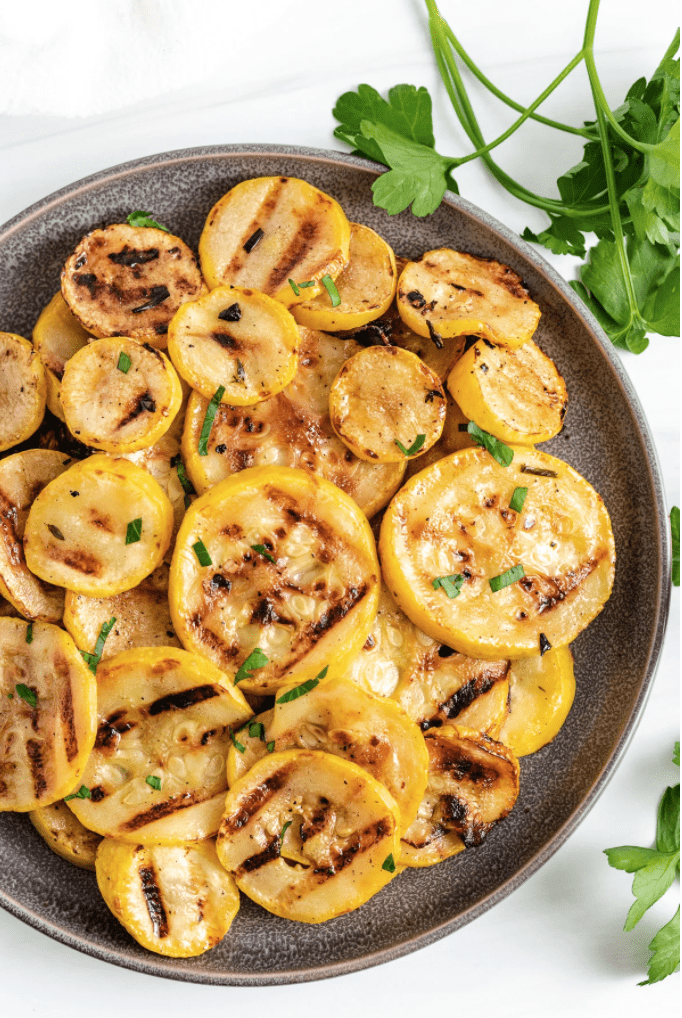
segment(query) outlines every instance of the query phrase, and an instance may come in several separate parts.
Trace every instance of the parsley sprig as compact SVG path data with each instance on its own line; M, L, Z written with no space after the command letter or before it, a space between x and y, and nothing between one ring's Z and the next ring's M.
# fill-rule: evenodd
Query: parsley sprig
M81 650L79 652L93 674L96 674L97 667L100 662L104 648L105 643L116 622L116 617L112 616L109 621L102 624L93 653Z
M435 212L448 188L459 193L453 173L465 163L480 158L497 181L514 197L547 213L549 225L537 235L526 228L522 237L559 253L587 257L587 236L598 240L572 286L616 345L640 354L648 344L647 334L679 335L679 60L673 59L679 46L679 30L649 82L640 77L628 92L624 103L612 112L606 100L595 64L594 41L600 0L590 0L582 48L527 108L501 92L473 61L439 11L435 0L425 0L436 64L458 120L474 149L457 157L440 155L436 150L432 124L432 101L427 88L402 83L388 90L388 101L366 83L340 97L332 113L340 123L333 133L359 153L390 167L372 185L375 204L393 216L409 207L417 217ZM490 154L530 119L585 139L582 160L558 177L559 199L536 194L507 174ZM535 111L583 61L590 83L596 117L579 128L541 116ZM521 115L491 142L485 142L462 76L463 65L490 92Z
M635 874L632 888L635 899L628 914L624 928L626 932L632 930L649 908L665 894L672 884L679 869L680 861L680 783L675 786L667 788L658 807L655 849L627 846L604 850L610 866ZM655 936L648 947L653 954L648 963L648 978L638 985L647 985L661 980L675 971L680 963L680 910L678 906L676 914ZM675 746L673 761L679 767L679 741Z
M152 217L150 213L140 210L138 210L130 213L127 217L127 221L131 226L147 228L157 228L166 232L170 232L168 228L157 221Z

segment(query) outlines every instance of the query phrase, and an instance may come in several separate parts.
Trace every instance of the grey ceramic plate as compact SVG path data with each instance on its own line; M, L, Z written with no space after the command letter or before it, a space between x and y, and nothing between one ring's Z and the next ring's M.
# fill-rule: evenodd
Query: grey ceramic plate
M229 934L218 947L197 959L167 959L142 950L111 915L98 893L93 875L79 870L55 856L35 833L25 815L0 814L0 901L11 913L57 940L97 957L135 970L187 981L249 985L307 980L350 972L412 952L463 926L514 890L553 854L581 821L608 780L638 720L656 666L664 631L669 597L667 528L660 475L651 438L636 396L608 340L566 284L531 247L471 204L450 194L433 217L417 220L409 212L392 218L372 205L370 186L379 170L364 159L317 150L251 145L187 150L146 158L94 175L46 198L9 222L0 233L0 329L29 336L39 313L58 288L61 266L81 236L96 225L120 221L133 209L147 209L195 248L206 216L213 203L238 181L249 177L280 174L301 177L336 197L350 218L373 227L401 254L416 257L426 250L446 245L502 260L521 274L543 312L536 340L557 363L566 380L570 399L565 431L546 447L578 469L602 495L613 520L618 558L615 591L604 611L574 644L578 693L570 717L554 743L522 762L521 794L513 814L495 829L481 847L424 871L406 871L359 911L318 926L305 926L278 919L245 900Z

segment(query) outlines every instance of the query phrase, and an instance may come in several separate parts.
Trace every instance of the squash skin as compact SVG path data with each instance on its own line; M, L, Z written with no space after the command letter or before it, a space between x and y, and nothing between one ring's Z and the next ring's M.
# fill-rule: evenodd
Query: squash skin
M62 799L51 804L29 812L29 817L34 827L52 851L66 861L78 867L94 872L97 848L102 837L84 827Z
M576 686L573 667L573 657L569 646L550 648L543 656L526 658L513 662L510 674L511 687L510 696L510 711L498 737L519 758L536 752L553 740L559 733L572 707Z

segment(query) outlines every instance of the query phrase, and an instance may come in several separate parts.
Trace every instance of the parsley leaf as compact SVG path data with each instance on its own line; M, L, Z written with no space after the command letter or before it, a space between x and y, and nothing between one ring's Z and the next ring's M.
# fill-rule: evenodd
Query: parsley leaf
M123 351L122 350L119 354L117 365L118 370L125 374L127 374L132 364L131 359L128 354Z
M148 227L160 229L166 232L171 232L168 228L152 218L150 213L139 210L130 213L127 217L127 221L131 226L138 227Z
M255 551L262 556L272 563L276 565L276 560L273 555L269 553L267 547L262 544L251 545L251 549Z
M497 576L489 579L489 585L492 591L496 592L516 582L525 576L524 566L519 563Z
M161 790L161 780L158 776L152 775L148 775L145 779L146 783L155 790Z
M653 952L653 957L649 960L648 969L648 978L637 985L641 986L653 984L672 974L679 968L680 962L680 906L671 921L663 926L654 937L649 945L649 950Z
M672 507L670 514L671 537L672 543L672 584L675 586L680 586L680 511L679 507Z
M231 740L237 751L243 754L245 751L245 746L237 740L235 734L230 726L228 726L228 732L230 736Z
M407 448L398 440L394 438L394 442L405 456L412 456L421 450L425 442L426 436L423 434L418 434L409 448Z
M26 685L22 683L18 683L15 687L16 692L20 698L24 700L32 709L35 709L37 704L37 696L35 692Z
M528 491L528 487L516 487L510 500L509 507L513 510L518 513L522 511Z
M513 460L514 454L512 449L489 433L484 431L476 425L474 421L469 421L467 427L467 431L475 443L485 448L501 466L508 467Z
M276 700L276 703L286 703L295 700L304 695L313 689L318 685L320 680L326 676L328 669L326 665L316 677L309 680L284 693L281 697Z
M253 678L252 670L264 667L270 661L261 648L256 647L248 656L242 664L235 675L234 683L235 687L241 680Z
M25 642L30 645L33 641L33 622L28 622L25 638Z
M382 865L382 869L388 871L386 872L394 873L396 869L396 866L393 855L392 853L387 856Z
M461 574L452 574L454 575L437 577L432 581L432 585L435 590L439 589L443 589L449 599L456 598L460 592L464 582L464 576Z
M261 741L265 742L265 725L261 722L250 722L248 726L248 733L250 738L257 738Z
M141 517L131 521L127 525L126 537L125 544L128 545L139 542L141 539L142 521Z
M102 624L93 652L79 651L92 673L96 674L97 667L100 662L106 640L116 622L116 617L111 617L109 621Z
M85 785L81 785L78 791L69 795L65 796L63 801L66 802L71 800L75 798L82 799L91 799L91 792L89 788Z
M198 455L203 456L208 456L208 442L218 408L221 403L225 391L225 387L220 385L212 397L207 408L198 444Z
M206 567L212 565L213 561L211 556L202 540L198 539L192 546L198 561L201 566Z

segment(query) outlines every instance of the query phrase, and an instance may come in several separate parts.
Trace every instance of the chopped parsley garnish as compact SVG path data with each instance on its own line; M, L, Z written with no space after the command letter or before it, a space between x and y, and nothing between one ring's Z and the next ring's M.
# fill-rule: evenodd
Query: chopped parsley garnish
M432 585L435 590L442 589L450 599L456 598L459 594L462 588L465 579L462 574L452 574L454 575L437 577L432 581Z
M67 796L65 796L63 801L66 802L76 798L81 799L91 799L91 792L89 788L85 785L81 785L78 791Z
M557 478L557 473L551 469L537 468L523 464L520 469L520 472L523 473L542 477Z
M118 370L126 374L127 374L132 364L131 359L127 353L120 351L117 366Z
M141 540L142 521L141 517L131 521L130 521L127 526L125 545L137 543Z
M280 845L284 844L283 843L285 834L288 829L292 824L292 820L285 822L282 828L280 836Z
M265 725L261 722L250 722L248 726L248 733L250 738L257 738L264 742L265 740Z
M106 640L116 621L116 617L111 617L109 621L103 624L97 639L93 653L86 652L81 650L80 653L93 674L96 674L97 667L100 662Z
M256 545L251 545L251 549L255 551L274 564L276 564L276 559L268 551L265 545L258 544Z
M16 692L20 698L24 700L33 709L35 709L37 704L37 697L35 692L23 683L19 683L15 687Z
M161 780L158 776L152 775L148 775L145 780L147 784L156 790L161 790Z
M672 584L675 586L680 586L680 509L676 506L671 509L670 515L670 519L672 546Z
M253 678L252 670L264 667L270 661L261 648L256 647L247 657L238 670L234 680L234 685L237 685L241 680Z
M297 285L301 288L307 288L311 287L315 285L315 280L308 280L310 281L299 282Z
M219 386L211 399L207 408L202 428L198 445L198 455L203 456L208 455L208 441L216 414L219 405L225 392L225 386Z
M191 496L196 494L195 488L187 476L185 466L179 456L174 464L176 468L178 480L182 487L184 492L184 501L185 509L187 509L191 503Z
M322 278L321 281L325 287L330 297L332 307L338 307L341 303L341 299L337 288L333 279L329 274L325 274Z
M153 228L159 229L165 232L170 232L169 229L151 217L150 213L139 210L130 213L127 217L127 221L131 226Z
M426 438L425 434L418 434L411 446L407 448L398 440L394 438L394 442L405 456L412 456L419 452L423 446Z
M213 564L213 561L201 538L192 546L200 565L205 567Z
M269 754L273 752L275 747L275 743L274 740L266 743L266 748Z
M489 579L489 584L492 591L496 592L516 582L525 576L525 571L522 564L518 564L497 576Z
M288 281L295 295L299 297L301 288L306 288L311 287L315 285L315 280L313 280L297 283L289 277Z
M231 726L228 726L228 731L232 742L235 747L242 755L245 751L244 745L237 740Z
M48 523L46 525L51 534L57 539L61 541L65 540L64 536L60 529L55 525Z
M316 677L305 682L283 694L280 698L275 701L278 703L286 703L295 700L304 695L313 689L318 685L320 680L326 676L328 669L326 665Z
M392 853L387 856L382 865L382 869L390 873L396 872L396 865Z
M288 281L293 291L296 296L300 296L300 289L298 285L290 278L289 277Z
M28 622L25 638L25 642L30 645L33 641L33 622Z
M513 510L518 513L522 511L523 507L528 491L528 487L516 487L510 500L509 507Z
M489 433L484 431L476 425L474 421L470 421L466 430L473 439L475 443L485 448L502 467L508 467L514 458L514 454L512 449Z

